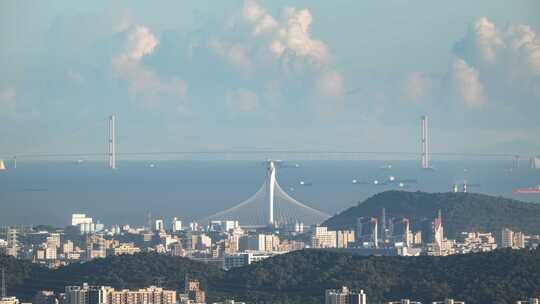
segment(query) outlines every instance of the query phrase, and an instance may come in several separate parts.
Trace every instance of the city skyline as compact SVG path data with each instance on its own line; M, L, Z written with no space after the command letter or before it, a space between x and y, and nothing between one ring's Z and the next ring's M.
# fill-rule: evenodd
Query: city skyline
M322 0L76 1L3 0L0 9L0 304L368 304L540 303L540 66L540 0L478 0L432 1Z
M357 3L346 1L336 7L317 1L291 3L260 1L169 3L170 10L136 1L128 7L121 3L95 2L75 5L63 2L44 7L29 7L27 2L6 1L3 5L2 49L0 53L3 71L0 76L1 140L2 153L65 152L96 151L103 141L101 128L105 129L105 118L113 112L119 116L118 139L124 151L167 150L260 148L265 149L306 149L327 150L338 145L346 150L418 150L418 116L428 115L434 137L431 144L444 152L467 152L536 153L540 150L538 114L540 62L538 33L540 24L533 12L539 8L535 1L523 1L518 5L502 2L453 3L455 10L440 9L427 2L382 4L374 2Z

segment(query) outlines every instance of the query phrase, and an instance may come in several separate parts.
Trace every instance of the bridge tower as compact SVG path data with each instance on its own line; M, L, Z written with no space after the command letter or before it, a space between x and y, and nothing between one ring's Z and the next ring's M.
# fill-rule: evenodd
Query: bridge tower
M116 129L115 127L116 123L116 119L114 114L109 116L108 121L108 152L109 168L114 170L115 168L116 170Z
M428 122L428 117L426 116L422 116L421 119L421 165L423 169L428 169L430 168L429 161L429 153Z
M268 224L270 225L274 225L274 192L276 180L275 167L274 161L270 160L267 161L267 165L266 192L266 200L268 204L269 211Z

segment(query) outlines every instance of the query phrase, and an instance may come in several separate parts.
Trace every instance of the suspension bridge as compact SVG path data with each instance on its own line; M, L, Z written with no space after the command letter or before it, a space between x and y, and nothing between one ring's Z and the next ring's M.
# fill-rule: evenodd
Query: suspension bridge
M0 158L6 161L11 160L11 167L16 168L18 160L26 159L31 160L78 158L89 158L106 159L109 168L115 170L117 166L117 158L142 157L180 157L185 158L199 156L227 157L232 156L253 156L260 159L294 158L299 159L329 159L352 160L369 157L376 158L384 158L388 159L394 157L419 158L421 168L429 170L431 156L454 158L494 159L511 160L516 168L521 160L533 154L514 153L482 153L446 152L430 151L429 144L427 117L423 115L421 122L420 151L378 151L344 150L319 150L309 149L303 150L281 149L251 149L195 150L171 151L118 151L117 146L116 115L112 114L107 119L107 147L102 151L70 153L52 153L48 152L24 153L14 153L8 154L0 152Z
M430 156L451 157L466 157L500 159L508 159L513 161L515 167L519 166L519 161L522 156L518 154L490 153L433 152L429 149L427 116L422 117L421 126L420 151L387 151L291 150L255 149L243 150L207 150L146 152L142 151L132 151L118 152L117 148L116 115L110 115L107 120L107 146L103 152L61 153L21 153L7 157L0 154L0 159L12 158L13 162L11 168L16 168L18 159L38 159L86 157L106 158L109 169L117 171L117 158L136 156L154 157L159 156L180 156L184 157L200 155L212 156L225 155L254 155L260 158L273 159L278 155L287 158L307 158L315 156L319 159L330 159L334 158L347 159L356 159L363 156L372 156L376 157L387 156L401 156L420 159L420 169L430 169ZM281 226L302 223L309 225L320 223L330 216L294 199L282 189L276 178L276 161L269 159L266 163L266 178L262 186L250 197L241 203L203 219L204 221L213 220L238 220L242 225L255 226Z

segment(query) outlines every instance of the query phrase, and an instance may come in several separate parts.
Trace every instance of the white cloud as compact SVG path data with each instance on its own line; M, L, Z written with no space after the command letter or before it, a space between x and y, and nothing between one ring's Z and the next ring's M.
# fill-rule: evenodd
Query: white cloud
M317 109L320 115L325 118L332 117L339 108L341 106L342 98L344 94L344 82L343 78L341 74L333 70L329 70L322 73L317 81Z
M499 49L503 47L504 43L501 38L498 30L495 25L486 18L482 17L477 20L474 26L474 41L476 45L484 60L487 62L493 63L495 60Z
M473 30L465 40L465 42L473 40L477 51L484 64L495 65L504 65L511 71L524 73L526 77L540 73L540 40L530 26L524 25L510 25L503 27L497 27L496 24L484 17L477 19ZM519 69L522 71L515 71Z
M283 44L285 47L284 51L275 54L279 56L285 54L294 54L294 56L305 57L309 58L312 63L319 66L324 66L331 63L331 56L326 44L319 40L312 39L309 30L313 19L309 10L307 9L298 10L294 8L285 8L282 17L282 26L279 28L277 37L274 38L273 42ZM290 52L286 53L285 50L290 50Z
M186 83L182 80L178 78L167 79L167 80L162 79L154 72L145 67L141 61L143 57L153 52L158 44L158 39L150 31L147 27L141 26L136 26L127 33L124 52L113 59L113 68L117 76L128 83L130 96L135 99L142 99L144 108L151 109L158 108L163 99L172 99L176 100L176 109L180 108L185 109L185 105L178 105L184 102L187 89ZM182 113L187 111L181 110Z
M534 94L534 81L540 74L540 39L531 27L526 25L514 25L498 26L487 18L483 17L478 19L467 34L457 46L457 55L465 60L477 69L483 79L490 80L485 83L487 88L491 87L496 90L502 88L507 91L513 91L523 94Z
M456 58L453 63L452 75L454 86L459 99L469 108L475 108L482 107L486 102L486 98L484 95L484 88L479 78L479 74L477 70L470 66L462 59Z
M253 89L265 87L265 83L279 83L276 87L286 87L302 88L303 96L307 99L315 101L315 108L319 107L322 102L328 108L337 107L343 99L344 85L343 77L333 66L333 57L326 44L319 40L312 38L310 28L314 18L308 9L298 9L291 7L284 8L279 18L275 18L262 6L254 0L246 0L241 13L228 20L228 26L225 26L207 41L207 46L228 64L234 67L240 72L241 86Z
M253 92L244 88L240 88L232 91L229 91L226 97L227 107L231 112L236 113L244 113L255 112L258 107L258 99L257 95Z
M408 74L402 85L402 95L405 100L412 102L417 103L421 102L425 98L432 86L432 80L424 74L420 72L413 72Z
M136 26L128 35L126 45L126 53L123 55L126 56L131 60L138 61L145 55L149 54L153 52L158 43L158 39L153 35L147 27L141 26Z
M10 87L6 87L8 88L0 89L0 115L14 114L16 107L17 93L15 89L15 88Z
M208 43L209 48L216 52L219 56L223 58L230 64L240 69L244 73L249 74L253 69L252 63L249 57L247 46L245 46L239 43L235 44L224 40L220 40L216 38L211 38Z
M252 32L252 36L257 36L276 29L278 25L277 21L273 17L267 13L265 9L256 2L252 0L247 0L244 4L243 12L243 16L246 20L255 24L255 26Z
M247 0L244 2L243 15L244 20L248 23L252 36L257 37L257 36L266 35L266 39L262 45L278 58L283 56L302 57L309 59L310 63L320 66L324 66L331 63L331 55L326 44L319 40L313 39L310 34L310 27L313 21L313 17L308 9L299 10L292 7L287 7L283 9L281 16L278 21L254 0Z

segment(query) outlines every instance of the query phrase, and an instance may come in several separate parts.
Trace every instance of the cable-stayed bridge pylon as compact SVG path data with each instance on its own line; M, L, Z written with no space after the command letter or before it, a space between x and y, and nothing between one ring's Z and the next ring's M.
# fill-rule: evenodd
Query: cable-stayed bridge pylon
M265 225L278 226L291 225L297 223L303 223L307 225L319 224L329 217L330 215L301 203L290 196L281 188L276 178L276 167L274 161L270 160L267 163L267 172L265 182L253 196L233 207L222 211L203 219L203 221L218 220L238 220L242 226L267 226Z

